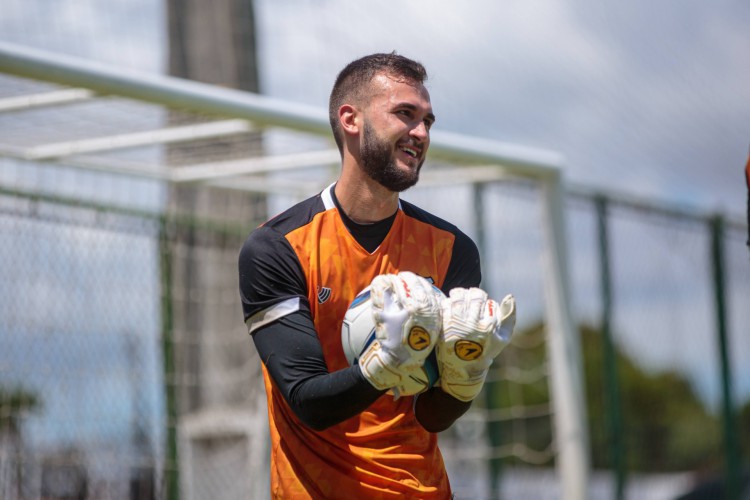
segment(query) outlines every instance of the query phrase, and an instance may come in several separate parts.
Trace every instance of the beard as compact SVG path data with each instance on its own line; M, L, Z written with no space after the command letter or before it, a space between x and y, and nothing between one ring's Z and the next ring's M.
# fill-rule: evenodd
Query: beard
M361 149L361 162L363 169L368 176L390 191L401 192L415 185L419 179L419 175L424 159L418 164L416 169L401 169L396 165L391 145L388 141L380 139L366 120L363 127L363 143Z

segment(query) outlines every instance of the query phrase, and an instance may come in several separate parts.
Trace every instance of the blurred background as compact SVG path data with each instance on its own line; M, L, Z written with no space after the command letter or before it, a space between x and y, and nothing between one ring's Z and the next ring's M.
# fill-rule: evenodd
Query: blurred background
M269 97L299 115L324 116L330 87L342 66L365 53L395 51L425 63L438 134L455 134L500 145L522 156L549 158L562 175L571 311L580 351L576 356L590 465L589 497L606 499L747 498L750 451L750 273L745 214L748 193L742 171L750 148L750 8L739 2L666 1L620 4L475 0L468 6L445 1L384 2L232 0L0 0L0 435L0 498L200 499L268 497L268 441L260 365L242 320L236 277L236 256L247 234L264 220L335 181L338 169L332 138L320 130L266 125L208 111L194 100L166 106L154 99L98 92L95 85L65 85L60 71L25 75L3 55L31 53L78 67L98 68L139 82L166 75ZM549 351L545 280L544 187L540 179L509 169L491 175L468 160L428 159L422 184L402 196L464 229L483 249L483 286L497 297L512 290L519 302L519 321L513 345L504 351L473 410L439 437L457 498L562 498Z

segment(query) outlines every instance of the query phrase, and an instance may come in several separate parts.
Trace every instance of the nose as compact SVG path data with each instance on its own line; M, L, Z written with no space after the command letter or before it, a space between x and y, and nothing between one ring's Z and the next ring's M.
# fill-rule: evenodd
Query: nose
M417 139L421 142L426 142L429 138L429 132L426 125L422 120L417 125L410 130L410 136L411 136Z

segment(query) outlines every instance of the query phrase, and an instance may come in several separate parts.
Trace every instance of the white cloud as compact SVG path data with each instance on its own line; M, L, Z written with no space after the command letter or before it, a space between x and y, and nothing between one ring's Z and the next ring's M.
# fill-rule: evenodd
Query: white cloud
M479 0L469 4L434 0L415 0L399 3L362 3L339 0L316 2L255 0L264 91L278 97L324 107L336 72L348 61L369 52L394 50L423 61L431 74L430 88L438 117L437 128L560 151L570 161L566 172L573 181L654 195L740 213L744 194L738 178L750 144L750 65L746 65L749 11L729 3L709 5L698 1L653 5L641 1L624 5L572 4L558 0L498 2ZM107 3L93 0L6 0L0 25L1 39L140 69L162 71L165 58L165 8L162 0L115 0Z
M160 71L163 65L164 56L163 35L161 31L165 25L164 16L164 7L161 0L113 0L105 2L94 0L4 0L0 22L0 40L118 65L122 67L150 71Z
M740 202L743 194L736 179L748 147L747 131L750 125L750 67L745 62L748 43L747 14L744 9L702 3L603 5L593 2L575 5L555 0L534 3L477 1L467 5L454 2L412 1L399 4L361 4L339 0L320 3L298 2L259 2L262 21L273 28L264 28L265 68L270 90L274 95L323 106L335 74L347 61L371 51L396 50L425 62L431 74L430 88L438 116L438 128L562 151L570 162L567 172L574 181L711 206L730 199ZM716 164L728 166L723 174L716 171ZM724 208L736 210L735 202Z

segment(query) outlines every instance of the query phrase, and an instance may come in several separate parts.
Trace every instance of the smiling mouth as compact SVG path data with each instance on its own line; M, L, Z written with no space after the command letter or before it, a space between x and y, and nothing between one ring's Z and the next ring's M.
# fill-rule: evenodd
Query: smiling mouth
M402 145L399 149L412 158L416 159L418 158L420 154L420 150L417 148L407 145L403 146Z

